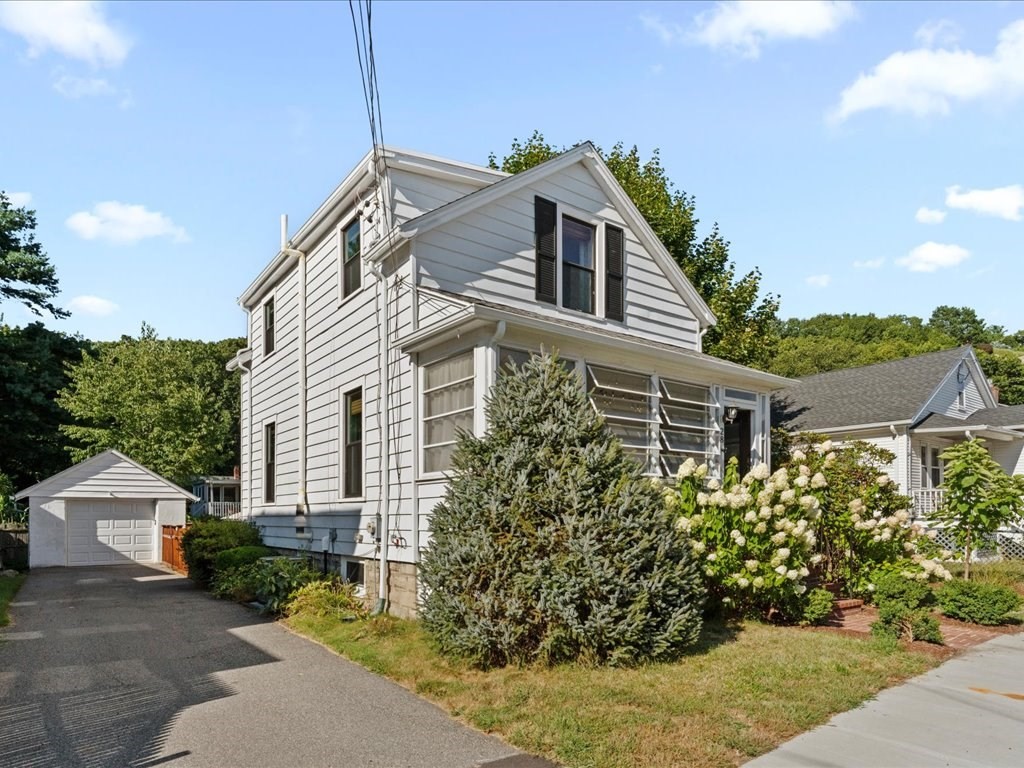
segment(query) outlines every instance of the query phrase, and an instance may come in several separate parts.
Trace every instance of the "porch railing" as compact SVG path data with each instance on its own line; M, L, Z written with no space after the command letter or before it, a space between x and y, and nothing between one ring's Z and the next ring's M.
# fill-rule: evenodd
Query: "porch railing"
M913 503L913 515L915 519L927 519L932 517L942 507L944 496L944 490L940 489L919 489L913 491L912 497Z
M241 516L242 510L240 502L197 502L192 505L191 513L193 517L208 516L222 518L238 517Z

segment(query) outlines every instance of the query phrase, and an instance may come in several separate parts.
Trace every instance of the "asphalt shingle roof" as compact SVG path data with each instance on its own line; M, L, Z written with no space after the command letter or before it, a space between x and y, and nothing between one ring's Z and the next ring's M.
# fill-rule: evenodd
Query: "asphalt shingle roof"
M1013 427L1024 425L1024 405L1015 405L981 409L973 413L965 419L958 419L941 414L931 414L920 422L919 427L936 428L957 427L966 428L974 426Z
M968 354L969 347L959 347L897 360L819 374L805 378L796 384L773 393L773 423L789 431L809 431L856 425L906 421L912 419L950 370Z

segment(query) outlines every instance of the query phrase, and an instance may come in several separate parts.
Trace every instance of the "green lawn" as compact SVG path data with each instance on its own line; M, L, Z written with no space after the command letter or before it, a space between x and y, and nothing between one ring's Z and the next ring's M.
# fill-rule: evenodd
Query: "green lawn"
M0 577L0 627L6 626L9 622L9 618L7 609L9 604L26 578L24 574L19 574L18 576L12 577Z
M573 767L601 768L738 765L862 702L881 690L936 665L934 659L866 638L855 638L828 631L774 627L749 622L733 630L717 624L707 627L698 646L680 661L631 669L592 668L580 666L509 668L483 672L444 660L436 654L416 622L381 619L347 624L308 615L289 618L288 625L373 671L393 679L482 730L499 735L514 746Z

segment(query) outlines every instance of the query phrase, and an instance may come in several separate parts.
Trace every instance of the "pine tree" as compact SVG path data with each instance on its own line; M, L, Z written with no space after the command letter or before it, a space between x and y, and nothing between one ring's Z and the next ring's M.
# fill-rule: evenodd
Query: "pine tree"
M463 434L453 456L454 475L445 498L433 512L431 542L420 569L427 592L421 620L444 653L467 658L479 666L578 660L594 663L625 664L669 658L697 639L701 626L704 584L684 535L677 531L665 507L661 490L641 473L589 403L576 375L565 370L556 357L545 355L503 371L486 403L490 431L482 439Z

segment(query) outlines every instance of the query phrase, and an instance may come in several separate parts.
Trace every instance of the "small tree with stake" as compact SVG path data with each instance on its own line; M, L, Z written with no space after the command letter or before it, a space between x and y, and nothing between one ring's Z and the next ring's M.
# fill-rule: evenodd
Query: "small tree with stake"
M705 588L685 535L674 526L659 489L623 451L619 440L604 428L603 418L592 409L576 375L566 371L555 357L545 355L503 372L487 401L489 433L480 439L463 433L453 456L454 474L444 500L433 512L431 541L420 570L427 591L421 621L443 652L485 667L519 663L583 660L591 663L628 664L671 657L698 638Z
M978 539L992 533L1021 514L1024 509L1024 477L1008 475L990 455L978 439L971 439L948 448L939 457L946 462L944 474L945 497L935 519L950 525L958 546L964 548L965 558L964 578L969 581L972 551Z

